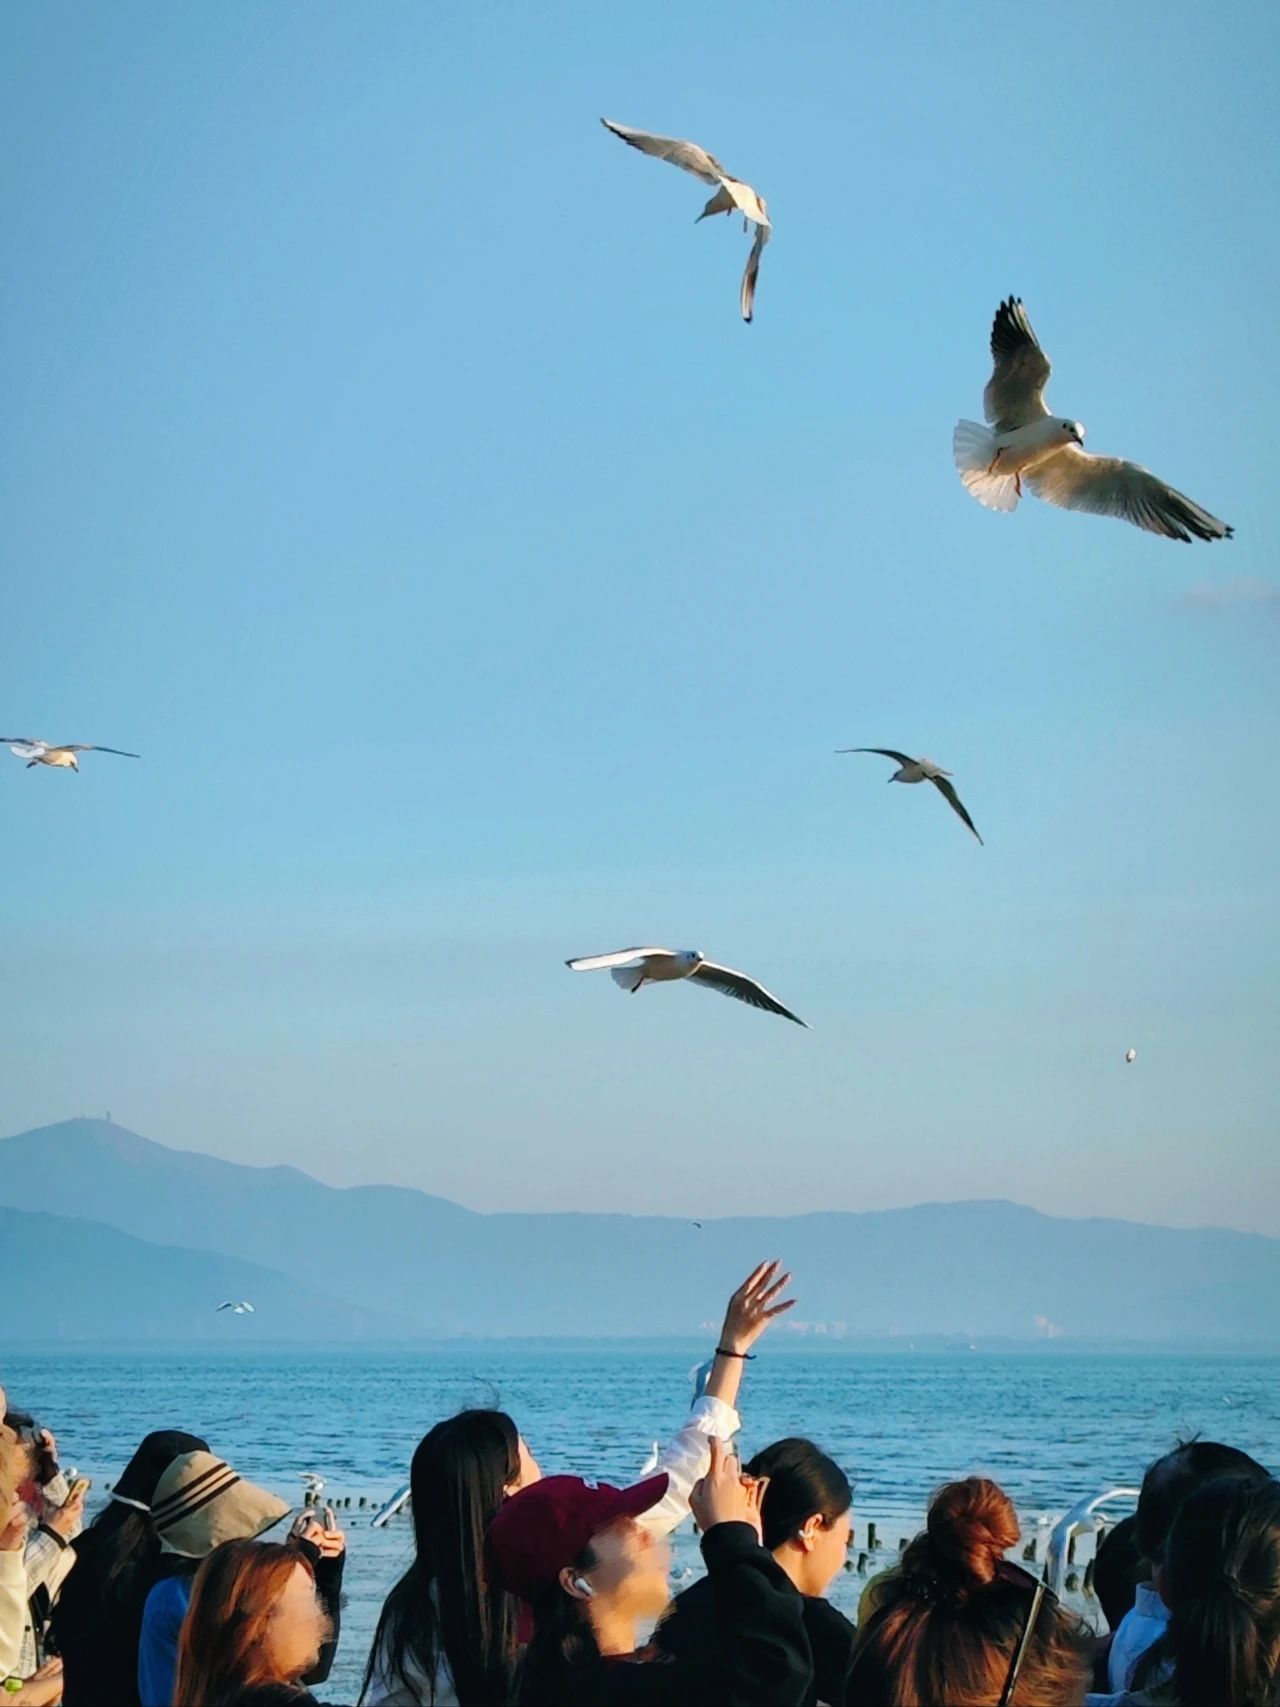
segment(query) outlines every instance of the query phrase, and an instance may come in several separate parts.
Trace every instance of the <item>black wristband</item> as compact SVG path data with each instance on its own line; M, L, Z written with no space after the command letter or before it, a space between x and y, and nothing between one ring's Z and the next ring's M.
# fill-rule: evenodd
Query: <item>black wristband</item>
M736 1352L719 1345L716 1349L716 1355L726 1357L740 1359L746 1361L755 1360L755 1354Z

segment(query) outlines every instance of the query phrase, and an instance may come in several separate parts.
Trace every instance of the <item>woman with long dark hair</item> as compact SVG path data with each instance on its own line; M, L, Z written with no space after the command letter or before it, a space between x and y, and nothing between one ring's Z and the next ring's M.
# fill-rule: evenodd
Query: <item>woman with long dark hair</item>
M1030 1575L1004 1557L1021 1536L1011 1500L993 1481L973 1477L941 1487L931 1502L926 1529L905 1549L899 1569L883 1580L873 1614L858 1630L846 1696L849 1707L1041 1707L1080 1707L1086 1696L1092 1643L1085 1632Z
M488 1580L484 1556L485 1532L505 1497L522 1485L521 1440L512 1419L500 1411L471 1410L437 1424L420 1442L411 1464L411 1497L416 1549L414 1560L388 1596L380 1617L365 1677L362 1699L372 1704L477 1702L494 1704L504 1700L516 1645L516 1602Z
M63 1707L138 1707L138 1645L145 1601L152 1585L161 1545L151 1522L150 1508L159 1478L175 1459L187 1452L208 1450L205 1440L182 1431L166 1430L147 1434L118 1479L103 1510L73 1543L76 1563L66 1579L52 1613L52 1635L63 1661Z
M1124 1694L1095 1698L1120 1707L1198 1707L1207 1702L1223 1707L1276 1707L1280 1702L1280 1483L1245 1475L1215 1479L1187 1497L1179 1508L1168 1537L1163 1576L1164 1594L1170 1614L1167 1632L1147 1657L1145 1670L1161 1680ZM1140 1681L1145 1666L1140 1661L1135 1683Z
M807 1439L791 1437L766 1446L745 1465L744 1474L763 1488L760 1508L763 1546L770 1552L800 1599L813 1662L813 1680L806 1703L844 1703L846 1682L856 1633L854 1625L824 1598L845 1561L852 1532L851 1516L852 1490L848 1479L836 1463ZM679 1595L654 1635L659 1646L676 1657L701 1653L719 1641L714 1586L707 1576Z
M542 1476L510 1416L495 1411L468 1411L436 1426L421 1442L412 1460L411 1491L416 1558L388 1597L379 1622L365 1676L362 1700L368 1707L489 1707L506 1700L517 1651L517 1603L489 1581L482 1538L506 1499ZM707 1385L684 1426L656 1456L654 1468L666 1474L666 1490L640 1520L650 1535L666 1535L688 1515L691 1488L707 1469L711 1439L729 1440L741 1425L735 1406L745 1360L771 1319L791 1306L780 1298L790 1277L774 1262L759 1264L730 1298Z

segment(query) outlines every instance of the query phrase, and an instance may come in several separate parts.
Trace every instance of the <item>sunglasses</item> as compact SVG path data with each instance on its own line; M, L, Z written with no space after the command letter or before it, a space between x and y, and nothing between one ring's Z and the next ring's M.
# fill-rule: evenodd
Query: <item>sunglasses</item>
M1020 1674L1033 1637L1040 1610L1046 1596L1046 1585L1040 1580L1035 1586L1017 1648L1014 1653L1004 1685L999 1698L998 1707L1010 1707Z

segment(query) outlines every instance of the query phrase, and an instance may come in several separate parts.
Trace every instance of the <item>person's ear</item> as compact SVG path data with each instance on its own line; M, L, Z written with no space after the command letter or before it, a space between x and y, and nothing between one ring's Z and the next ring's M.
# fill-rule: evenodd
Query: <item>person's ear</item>
M825 1527L821 1514L815 1513L808 1518L797 1533L797 1539L803 1550L807 1553L813 1550L817 1543L818 1536Z
M564 1592L573 1600L583 1602L590 1600L593 1594L592 1586L580 1572L571 1567L565 1567L559 1574L559 1583Z

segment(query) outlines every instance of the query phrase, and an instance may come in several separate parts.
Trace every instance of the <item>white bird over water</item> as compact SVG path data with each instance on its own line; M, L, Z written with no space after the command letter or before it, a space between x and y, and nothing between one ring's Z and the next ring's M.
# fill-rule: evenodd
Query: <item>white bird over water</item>
M7 745L14 755L27 761L26 768L42 765L58 768L69 768L79 773L78 753L96 751L135 758L140 758L138 754L105 746L89 744L74 744L52 745L40 739L25 737L0 737L0 745Z
M900 767L888 780L894 782L913 784L928 780L935 786L982 845L982 839L966 809L961 802L949 779L952 773L946 771L927 758L914 759L895 750L869 748L865 749L839 749L837 753L873 753L894 760Z
M1136 1060L1137 1053L1136 1049L1131 1047L1125 1052L1125 1062L1132 1065Z
M1232 537L1233 529L1135 462L1091 454L1083 449L1085 430L1080 422L1051 415L1043 396L1052 368L1034 334L1020 299L1012 296L998 306L990 338L995 369L984 393L984 412L990 428L962 419L954 429L953 452L957 469L970 493L983 505L1006 513L1016 508L1025 479L1035 496L1060 507L1117 517L1153 533L1184 542Z
M611 953L568 960L565 964L573 971L588 971L609 968L614 980L623 990L635 994L646 984L692 979L699 986L712 989L752 1006L784 1017L803 1027L807 1024L776 1000L763 986L743 973L708 961L695 950L674 951L658 947L637 947Z
M717 186L716 193L707 203L695 223L710 216L738 211L743 215L745 232L754 223L756 232L740 287L740 307L744 321L751 323L762 249L771 238L771 225L765 200L748 184L731 176L712 155L694 143L645 132L602 118L601 123L612 133L637 150L677 166L708 184Z
M234 1314L241 1315L248 1313L255 1313L255 1308L248 1300L236 1301L226 1300L217 1307L215 1313L230 1309Z

